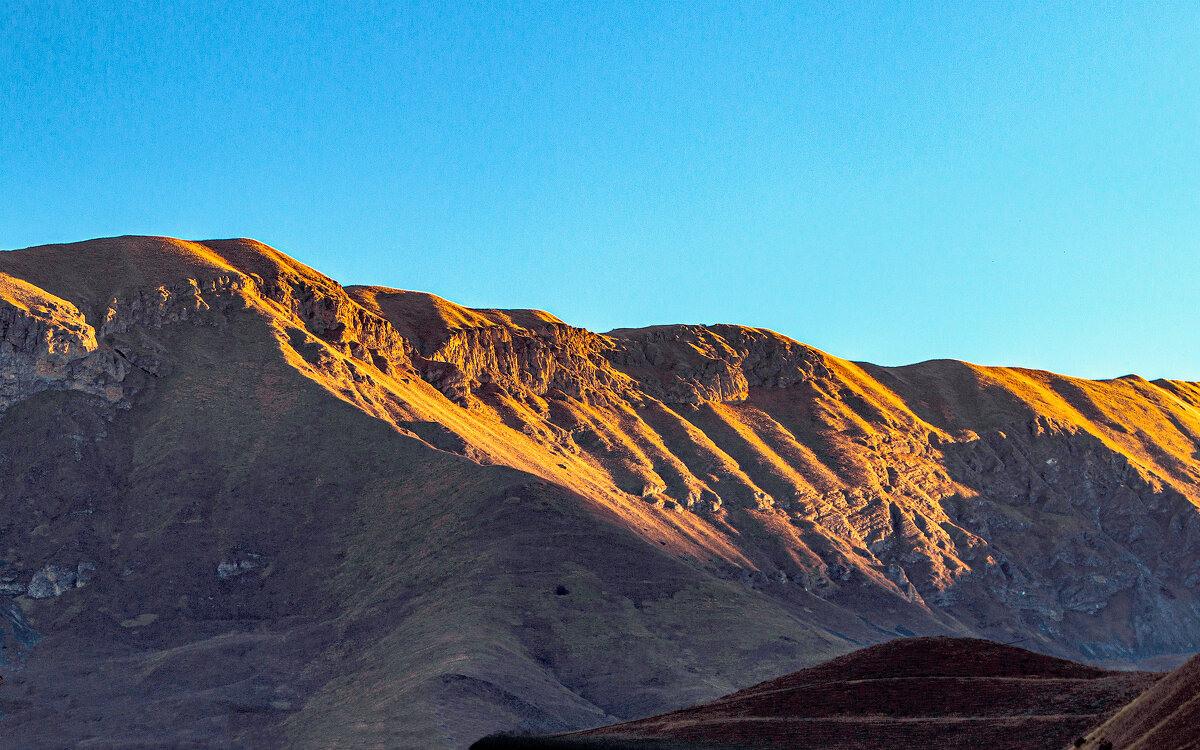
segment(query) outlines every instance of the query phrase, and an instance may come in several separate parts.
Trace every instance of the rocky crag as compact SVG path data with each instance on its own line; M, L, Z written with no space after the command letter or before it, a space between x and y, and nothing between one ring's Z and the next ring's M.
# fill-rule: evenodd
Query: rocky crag
M258 242L126 237L0 253L0 623L3 720L56 746L90 736L117 743L170 734L182 744L464 746L491 730L569 730L688 705L873 642L915 634L978 635L1101 664L1168 663L1200 648L1200 385L1138 378L1088 381L1043 372L939 360L895 369L844 361L764 329L675 325L595 334L538 311L470 310L426 293L341 285ZM119 707L138 694L158 696L145 712Z

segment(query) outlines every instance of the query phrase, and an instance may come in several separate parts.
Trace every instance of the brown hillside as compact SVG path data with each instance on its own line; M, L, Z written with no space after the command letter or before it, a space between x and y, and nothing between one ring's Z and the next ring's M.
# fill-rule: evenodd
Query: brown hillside
M1200 657L1194 657L1182 666L1164 677L1107 721L1085 734L1085 744L1071 746L1094 750L1110 743L1113 750L1192 750L1200 746Z
M983 636L1099 663L1175 663L1200 648L1200 386L1130 377L1100 382L944 360L894 369L847 362L769 331L735 326L662 326L597 334L536 311L469 310L431 295L372 287L345 287L259 242L126 237L0 252L0 672L8 681L0 695L10 746L127 743L171 736L178 745L461 747L494 729L568 730L675 709L880 641L911 635Z
M946 638L904 638L857 651L826 663L750 687L705 704L641 720L549 738L567 747L603 747L776 748L826 750L855 750L866 747L919 747L929 750L969 747L1039 750L1067 742L1153 684L1158 673L1107 671L982 640ZM478 742L473 748L517 746L518 741L498 739Z

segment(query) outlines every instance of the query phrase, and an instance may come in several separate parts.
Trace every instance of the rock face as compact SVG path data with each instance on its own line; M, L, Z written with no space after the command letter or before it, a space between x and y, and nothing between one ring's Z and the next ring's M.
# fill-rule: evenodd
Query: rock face
M387 319L413 346L416 353L415 364L423 378L456 403L470 407L497 390L522 398L555 396L583 400L628 396L633 392L628 378L610 368L604 354L613 348L613 343L585 329L569 326L551 315L537 311L470 310L429 294L374 287L349 287L348 293L366 308Z
M208 738L296 747L329 745L334 727L354 724L360 744L460 747L493 729L563 730L677 708L881 639L917 634L984 635L1067 657L1125 664L1176 659L1200 648L1200 385L1131 376L1097 383L1043 372L941 361L890 369L841 360L770 331L736 326L669 326L595 334L538 311L471 310L426 293L341 285L258 242L126 237L0 253L0 594L45 641L9 639L29 665L10 685L31 707L64 689L92 704L173 689L149 714L105 715L192 743ZM94 730L87 710L53 716L28 712L51 745L70 745ZM221 689L262 708L229 723ZM363 703L342 689L349 680L396 700ZM122 665L102 687L90 675Z
M26 589L26 595L33 599L42 599L59 596L65 591L75 588L76 582L76 573L74 569L51 565L36 571Z
M95 330L74 305L45 292L19 279L0 273L0 413L16 402L48 389L77 390L114 401L123 397L120 382L124 377L125 369L120 361L109 352L99 352Z
M707 402L741 402L749 398L750 388L786 388L819 378L829 378L831 373L824 363L822 353L770 331L729 325L702 326L666 325L640 329L618 329L608 335L616 342L610 359L616 367L635 378L643 392L664 402L676 404L701 404Z

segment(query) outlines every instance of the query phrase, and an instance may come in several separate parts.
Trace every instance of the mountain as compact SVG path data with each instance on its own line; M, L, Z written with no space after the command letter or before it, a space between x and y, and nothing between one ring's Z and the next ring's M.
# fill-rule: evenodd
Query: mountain
M970 747L1039 750L1064 746L1110 715L1155 683L1158 673L1107 671L987 641L941 637L898 639L861 650L694 707L631 722L550 738L491 737L478 741L471 750L516 750L520 748L627 748L757 750L856 750L867 747L917 747L934 750Z
M496 730L565 731L645 716L697 703L874 643L912 634L987 637L1101 665L1175 664L1199 648L1200 385L1127 376L1106 382L944 360L891 369L841 360L767 330L727 325L680 325L594 334L539 311L471 310L426 293L341 285L259 242L125 237L0 252L0 677L1 746L463 747Z

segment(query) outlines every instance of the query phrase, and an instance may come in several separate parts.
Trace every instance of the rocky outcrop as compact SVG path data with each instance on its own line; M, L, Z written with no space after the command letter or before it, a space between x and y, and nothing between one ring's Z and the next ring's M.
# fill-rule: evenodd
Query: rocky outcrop
M224 275L206 279L185 278L171 284L145 290L139 290L129 296L112 300L106 311L100 330L101 337L108 340L137 329L157 329L190 321L197 321L202 315L227 313L233 298L245 294L249 285L247 279L239 275ZM205 318L203 322L213 322L213 318Z
M226 580L240 576L252 570L263 567L265 563L263 556L256 553L241 551L236 551L220 561L216 567L217 579Z
M75 306L11 276L0 273L0 414L18 401L45 390L69 390L87 393L112 402L120 400L124 394L120 384L128 370L128 366L110 351L101 350L94 329Z
M729 325L667 325L638 329L617 329L606 334L614 345L606 351L606 356L618 369L634 378L643 392L667 403L739 402L746 399L751 387L786 388L814 378L828 378L830 374L822 353L768 330Z
M188 322L220 326L233 306L245 306L244 296L250 291L250 280L236 273L203 279L187 278L111 300L97 326L91 325L75 305L21 281L0 273L0 279L10 294L0 296L0 411L39 392L50 390L76 391L100 397L111 404L128 404L128 398L138 390L138 382L128 376L136 370L156 378L170 372L169 356L141 333Z
M607 339L584 329L570 326L547 314L535 311L470 310L428 294L375 287L352 287L347 290L358 302L386 317L391 324L404 333L414 346L413 364L422 377L454 402L468 407L489 390L499 389L514 397L574 398L586 402L634 396L629 379L611 368L604 354L613 346Z
M20 592L32 599L43 599L60 596L66 591L87 586L93 580L96 570L96 564L89 562L80 562L76 566L48 565L35 572L26 586Z
M552 395L556 392L584 401L628 392L628 382L607 368L602 353L607 347L602 339L589 331L554 322L542 322L531 329L513 325L498 325L455 332L441 347L428 353L428 361L454 364L454 388L473 390L488 382L516 393L524 391L540 396Z
M265 279L254 274L257 290L264 298L286 309L308 331L346 355L375 366L388 373L412 369L410 357L413 346L386 320L355 303L341 286L334 283L319 283L296 274L281 272Z
M59 596L66 591L75 588L77 578L75 569L56 565L49 565L37 571L33 576L26 590L26 595L33 599L41 599Z
M487 386L499 387L511 394L554 398L571 397L586 402L607 401L614 396L631 395L628 380L608 367L602 353L608 347L603 339L588 331L559 323L545 322L531 328L500 324L454 331L440 346L422 353L417 365L423 377L456 402L469 403L470 397Z

